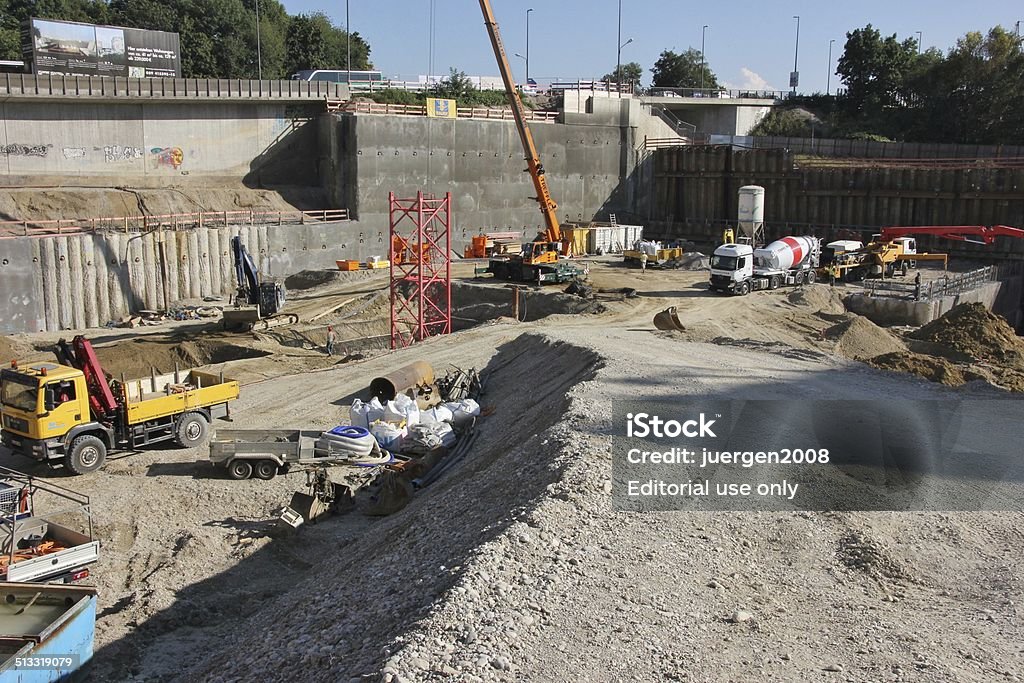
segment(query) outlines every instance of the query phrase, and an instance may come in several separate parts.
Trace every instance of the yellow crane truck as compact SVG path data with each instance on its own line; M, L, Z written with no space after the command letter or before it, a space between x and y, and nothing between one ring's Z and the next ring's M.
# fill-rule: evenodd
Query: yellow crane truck
M56 350L58 362L37 362L21 366L15 361L0 372L0 442L12 451L53 465L62 464L70 473L83 474L102 468L108 453L123 450L129 451L155 443L174 440L183 448L196 447L205 441L211 420L229 413L228 403L239 396L239 382L214 374L193 370L132 381L115 380L104 371L89 341L77 335L70 344L61 339Z

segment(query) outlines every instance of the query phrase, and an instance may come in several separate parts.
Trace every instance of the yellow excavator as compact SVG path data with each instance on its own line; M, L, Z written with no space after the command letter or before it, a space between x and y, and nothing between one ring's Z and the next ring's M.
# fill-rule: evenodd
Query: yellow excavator
M522 253L497 256L490 258L487 271L497 278L541 284L565 282L581 276L584 271L562 258L570 253L571 243L567 236L563 234L556 214L557 206L548 189L544 169L531 133L525 119L524 109L513 79L511 70L489 0L479 0L485 24L505 87L515 123L524 151L527 169L531 176L545 227L530 244L524 245Z

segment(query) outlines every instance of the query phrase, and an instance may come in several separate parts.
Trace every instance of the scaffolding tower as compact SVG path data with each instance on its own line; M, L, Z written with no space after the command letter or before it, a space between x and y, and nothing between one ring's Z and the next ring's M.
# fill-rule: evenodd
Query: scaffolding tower
M392 191L389 195L390 238L390 310L391 326L390 349L404 348L429 337L451 333L451 194L447 192L441 200L419 191L413 199L398 199Z

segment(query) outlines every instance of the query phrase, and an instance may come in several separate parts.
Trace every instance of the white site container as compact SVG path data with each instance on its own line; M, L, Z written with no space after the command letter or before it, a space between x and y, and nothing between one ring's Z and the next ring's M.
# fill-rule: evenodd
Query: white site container
M607 254L621 253L626 249L631 249L634 243L642 239L643 235L643 227L635 225L618 225L614 226L594 226L588 236L588 253L595 254L600 249L602 253Z

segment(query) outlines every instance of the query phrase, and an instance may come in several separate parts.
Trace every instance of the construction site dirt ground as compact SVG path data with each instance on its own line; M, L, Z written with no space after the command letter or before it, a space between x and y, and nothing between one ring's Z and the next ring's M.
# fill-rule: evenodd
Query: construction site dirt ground
M638 298L588 305L530 291L525 296L527 323L510 319L511 293L499 283L481 283L480 304L468 288L456 315L482 324L393 353L384 351L387 319L386 277L334 280L292 293L302 321L296 328L231 336L209 323L167 323L151 328L90 331L106 364L129 375L148 359L202 361L243 383L230 428L328 428L348 422L348 407L374 377L419 358L443 372L449 366L483 369L489 377L474 451L397 513L383 519L352 513L286 532L273 515L306 480L298 473L267 480L231 481L205 461L204 449L159 448L112 459L102 471L69 479L4 451L0 464L50 478L91 496L102 557L90 576L100 590L92 680L392 680L969 681L1020 680L1024 666L1021 605L1024 514L1016 512L926 513L623 513L611 506L611 402L618 399L729 398L793 399L878 398L930 399L1015 396L981 381L955 388L871 367L851 358L900 351L902 338L845 315L838 293L822 285L729 297L707 293L705 272L628 270L606 259L592 264L591 279L598 287L635 287ZM57 335L2 337L3 352L39 357ZM655 331L652 316L674 304L686 331ZM326 324L337 325L342 355L328 358L321 348ZM354 301L312 323L306 318L352 297ZM455 274L470 276L472 263L461 263Z

